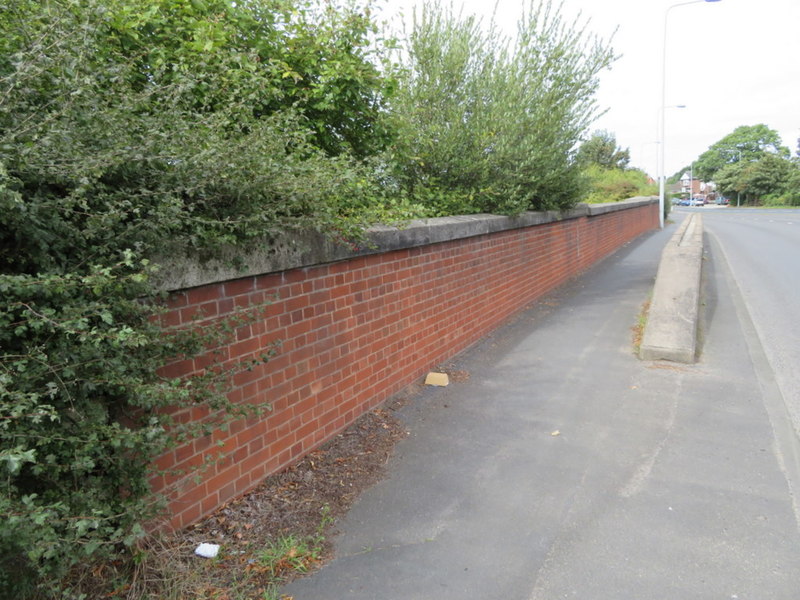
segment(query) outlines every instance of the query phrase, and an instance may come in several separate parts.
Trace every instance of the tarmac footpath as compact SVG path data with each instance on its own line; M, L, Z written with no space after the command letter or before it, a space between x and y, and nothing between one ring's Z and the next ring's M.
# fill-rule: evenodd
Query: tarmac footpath
M442 388L425 388L399 412L411 434L397 446L386 479L365 492L338 528L335 560L315 573L280 590L295 600L465 600L469 599L544 600L575 598L590 600L730 599L793 600L800 598L800 532L791 487L796 468L783 429L780 401L774 397L769 367L723 258L711 245L705 255L699 359L693 364L638 360L632 346L632 327L652 289L662 249L674 231L675 225L639 238L536 304L452 362L451 368L469 372L469 378Z

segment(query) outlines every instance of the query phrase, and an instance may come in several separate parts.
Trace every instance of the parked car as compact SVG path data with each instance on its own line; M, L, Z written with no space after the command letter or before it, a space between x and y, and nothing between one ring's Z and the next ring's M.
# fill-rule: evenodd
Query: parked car
M688 205L691 206L704 206L705 203L704 199L700 198L691 198Z

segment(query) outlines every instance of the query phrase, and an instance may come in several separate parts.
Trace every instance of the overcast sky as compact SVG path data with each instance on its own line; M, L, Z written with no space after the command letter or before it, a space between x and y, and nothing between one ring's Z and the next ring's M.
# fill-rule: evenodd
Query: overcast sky
M764 124L778 131L784 144L795 154L800 136L800 0L721 0L714 2L701 1L669 10L666 51L666 106L687 105L682 109L666 109L666 171L668 176L692 162L711 145L741 125ZM589 30L608 40L613 34L612 46L620 57L602 76L597 102L608 111L591 128L612 131L621 147L631 149L631 166L640 167L652 175L657 174L658 120L661 103L662 53L666 10L677 0L563 0L562 13L569 18L581 14ZM497 0L498 22L513 35L524 0ZM462 6L465 13L490 17L496 0L453 0L455 6ZM387 0L385 15L394 15L399 9L410 16L411 8L424 0Z

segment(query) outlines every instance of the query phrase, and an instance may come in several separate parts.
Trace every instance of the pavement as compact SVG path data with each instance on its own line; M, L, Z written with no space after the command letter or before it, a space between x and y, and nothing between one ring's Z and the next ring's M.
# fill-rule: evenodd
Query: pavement
M786 429L787 412L737 287L721 253L711 243L705 248L697 362L641 361L634 352L631 330L653 288L661 253L678 225L671 225L628 244L578 278L539 301L447 366L470 374L443 388L424 388L398 412L410 433L389 461L387 478L365 492L338 528L334 560L315 573L280 590L296 600L464 600L468 599L545 600L574 597L589 600L731 599L788 600L800 599L800 530L792 486L800 481L796 440Z

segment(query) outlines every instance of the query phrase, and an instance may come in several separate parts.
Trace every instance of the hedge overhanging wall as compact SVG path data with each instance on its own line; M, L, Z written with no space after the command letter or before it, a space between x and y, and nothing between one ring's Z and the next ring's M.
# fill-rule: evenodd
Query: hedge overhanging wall
M182 472L202 464L209 456L225 455L199 475L161 475L152 482L155 490L168 492L172 528L188 525L315 448L364 414L428 372L431 368L461 352L538 297L570 279L637 236L658 226L658 200L638 197L621 203L578 207L567 213L528 213L516 218L482 215L426 220L401 229L385 228L370 231L370 242L360 249L324 241L320 236L294 237L244 259L248 275L226 266L226 260L201 265L190 260L172 260L160 285L171 292L166 325L200 327L205 320L223 318L239 307L268 302L261 320L239 327L231 344L217 352L227 362L255 357L279 342L278 352L270 361L235 376L229 398L236 402L270 402L271 410L260 417L234 422L229 429L198 439L162 456L157 465L166 471ZM164 375L179 377L202 371L210 360L205 357L166 365ZM182 416L198 420L205 415L200 407Z

